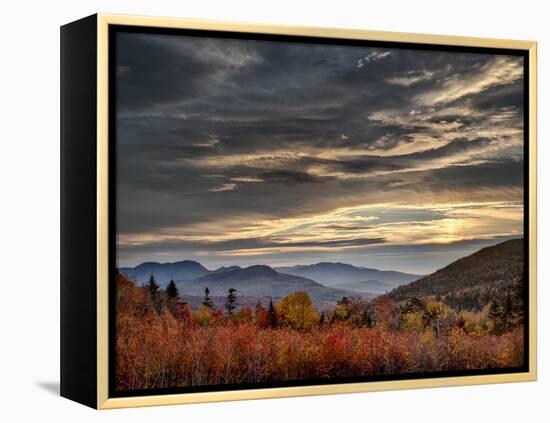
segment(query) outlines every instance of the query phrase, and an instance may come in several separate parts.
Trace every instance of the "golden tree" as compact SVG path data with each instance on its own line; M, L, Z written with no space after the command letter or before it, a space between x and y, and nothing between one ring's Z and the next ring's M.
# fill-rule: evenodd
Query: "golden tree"
M288 325L294 329L309 330L319 322L319 316L309 296L306 292L299 291L284 297L276 306L277 315L279 316L283 325Z

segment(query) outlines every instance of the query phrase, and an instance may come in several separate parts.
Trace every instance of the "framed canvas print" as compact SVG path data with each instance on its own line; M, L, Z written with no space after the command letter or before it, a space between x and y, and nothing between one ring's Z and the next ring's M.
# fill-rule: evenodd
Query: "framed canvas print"
M109 15L94 15L61 27L61 223L61 395L95 408L105 408L536 380L536 42L503 40Z

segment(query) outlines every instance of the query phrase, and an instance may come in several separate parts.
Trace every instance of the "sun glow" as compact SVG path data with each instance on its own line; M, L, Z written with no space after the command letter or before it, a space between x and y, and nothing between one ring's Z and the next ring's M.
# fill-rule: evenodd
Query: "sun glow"
M518 202L470 202L466 203L419 204L376 204L353 207L338 208L329 212L296 218L258 220L253 225L239 218L229 222L221 222L217 225L203 223L184 227L170 228L163 234L143 234L135 236L119 236L119 244L136 246L154 243L187 243L195 246L198 255L254 256L305 251L342 251L368 247L382 242L386 245L446 244L465 240L489 238L496 236L513 236L522 234L523 205ZM501 231L503 227L507 228L506 232Z

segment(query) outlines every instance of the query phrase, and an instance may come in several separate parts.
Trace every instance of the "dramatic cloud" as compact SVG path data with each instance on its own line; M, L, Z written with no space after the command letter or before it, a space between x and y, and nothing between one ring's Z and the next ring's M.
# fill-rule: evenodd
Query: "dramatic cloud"
M146 260L169 261L194 258L209 266L255 263L286 264L334 260L381 267L428 271L466 251L523 233L523 58L516 56L196 37L121 33L117 35L117 232L119 265L133 265Z

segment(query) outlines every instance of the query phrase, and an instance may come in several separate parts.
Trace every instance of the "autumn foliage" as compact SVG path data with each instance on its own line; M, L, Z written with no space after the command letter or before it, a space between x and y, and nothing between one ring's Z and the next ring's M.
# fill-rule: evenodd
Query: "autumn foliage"
M123 275L116 275L116 386L117 390L291 381L455 370L515 367L523 365L523 329L521 316L496 305L477 313L458 313L441 302L413 299L400 304L386 298L369 302L344 298L331 313L319 315L307 293L297 292L265 307L259 301L256 307L229 308L225 313L206 304L196 311L181 301L173 287L166 291L151 285L140 287Z

